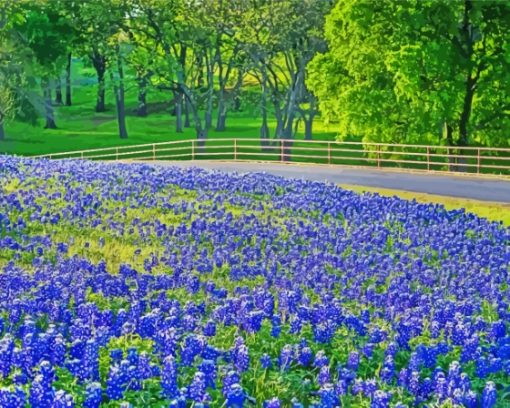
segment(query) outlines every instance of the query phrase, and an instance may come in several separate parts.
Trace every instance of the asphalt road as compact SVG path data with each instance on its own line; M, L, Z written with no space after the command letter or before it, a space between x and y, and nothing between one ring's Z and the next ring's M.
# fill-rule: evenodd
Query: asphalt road
M348 184L402 190L487 201L510 203L510 180L499 179L490 177L477 177L436 174L422 174L410 172L404 172L359 168L332 166L320 166L268 163L216 162L202 161L198 162L156 162L161 165L172 165L182 167L199 167L204 169L243 173L252 172L265 172L283 177L328 182L338 184Z

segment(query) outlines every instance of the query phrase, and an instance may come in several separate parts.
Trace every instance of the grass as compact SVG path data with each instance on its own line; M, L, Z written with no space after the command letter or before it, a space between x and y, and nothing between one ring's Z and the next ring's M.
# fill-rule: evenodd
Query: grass
M118 137L116 110L111 86L107 83L106 100L107 111L103 113L95 113L95 107L97 87L94 78L94 71L76 61L73 65L73 105L69 107L65 106L54 106L58 130L43 129L44 119L40 118L36 126L18 121L9 122L6 126L6 139L0 142L0 152L24 155L35 155L77 150L158 142L196 138L194 128L185 128L183 133L175 133L175 117L170 114L170 102L174 96L168 91L151 90L148 94L149 112L148 117L137 117L134 111L137 105L137 88L132 78L126 82L126 103L128 139L124 141ZM209 131L209 138L259 138L260 119L256 107L247 103L241 112L230 112L227 121L227 130L223 132ZM322 140L335 140L336 131L318 120L314 123L315 137ZM275 122L269 121L270 129L274 132ZM214 126L216 111L212 117ZM302 137L302 130L298 137Z
M422 203L432 203L444 205L446 209L450 210L462 208L469 212L490 220L502 222L506 226L510 227L510 204L506 203L489 202L452 197L413 192L401 190L385 189L365 186L351 185L343 185L340 187L360 193L369 192L391 197L396 196L408 200L415 200Z
M0 142L0 153L6 153L30 156L90 149L195 139L196 135L193 127L187 128L181 133L175 133L175 117L171 115L171 101L174 97L171 92L152 89L148 92L149 113L148 117L139 117L134 113L137 106L137 86L132 75L127 74L126 85L126 103L128 139L119 139L118 133L116 113L111 86L107 82L106 101L107 112L95 113L97 87L94 70L80 61L74 61L73 66L73 106L54 106L58 129L43 129L44 119L40 118L36 126L18 121L6 123L6 139ZM239 139L237 146L239 154L236 159L273 161L280 159L281 150L279 146L262 149L259 143L248 145L241 140L245 138L253 138L258 139L261 120L258 106L258 89L256 84L249 80L241 112L230 112L227 121L227 130L223 132L209 131L208 140L202 158L209 158L229 160L234 159L233 148L222 148L215 147L215 140L220 138ZM324 142L311 145L302 142L304 130L302 122L296 138L291 149L293 162L377 166L375 151L368 158L358 145L333 145L329 154L327 141L335 141L337 133L336 125L327 125L317 118L314 123L314 140ZM407 160L414 163L406 163L403 167L426 170L425 156L404 155L393 152L379 152L380 163L381 167L401 167L391 160ZM484 158L482 163L490 165L501 165L510 164L510 157L507 153L506 157ZM447 159L431 156L431 170L447 170ZM191 159L191 146L173 154L183 154L182 159ZM490 169L483 172L510 174L508 170ZM269 121L270 132L274 133L276 124L274 120ZM359 141L359 138L350 138L349 141ZM469 167L470 172L476 171L475 167ZM125 158L139 158L143 157L130 156ZM425 155L426 150L419 151Z

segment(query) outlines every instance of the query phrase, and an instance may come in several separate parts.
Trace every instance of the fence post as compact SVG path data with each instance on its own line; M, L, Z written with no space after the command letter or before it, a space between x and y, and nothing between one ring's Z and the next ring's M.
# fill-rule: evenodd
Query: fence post
M477 174L480 174L481 166L481 152L479 147L477 150Z
M52 159L52 155L50 153L49 158L50 159Z
M328 142L328 164L331 165L331 142Z
M379 169L381 165L380 160L380 145L378 144L376 144L376 154L377 162L377 166Z
M430 171L430 146L427 146L427 171Z
M284 143L283 139L280 140L281 154L280 152L281 156L280 161L283 162L284 162Z
M157 160L156 159L156 146L154 143L152 146L152 151L153 161Z
M237 138L234 138L234 159L236 162L237 158Z
M195 159L195 139L194 139L190 142L192 142L192 161L196 160Z
M85 152L81 151L81 158L83 161L84 157L84 153Z
M116 153L115 160L118 161L119 159L119 150L117 146L116 149Z

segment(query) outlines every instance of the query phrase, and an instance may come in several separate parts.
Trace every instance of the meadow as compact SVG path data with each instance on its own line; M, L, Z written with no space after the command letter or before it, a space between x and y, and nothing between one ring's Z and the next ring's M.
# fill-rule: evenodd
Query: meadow
M0 156L0 405L4 407L221 407L362 407L368 408L437 407L509 407L510 346L509 227L462 210L446 210L443 205L413 202L372 193L360 194L328 184L284 179L264 174L229 175L200 170L133 164L38 160Z
M128 70L126 80L127 84L125 97L127 127L129 135L128 139L119 139L115 104L110 82L106 82L106 112L96 113L95 108L97 89L97 83L93 69L81 60L77 59L73 62L72 78L73 82L72 106L54 104L57 129L43 129L44 121L41 117L35 124L16 120L6 123L6 140L0 140L0 152L28 156L95 148L153 143L196 138L194 127L185 127L182 133L175 133L175 116L171 116L173 96L171 92L151 88L147 94L148 116L140 117L136 115L137 99L137 89L133 73ZM261 120L260 110L257 106L259 97L257 85L247 77L240 111L228 113L226 131L216 132L213 127L209 132L209 138L258 138ZM334 140L338 132L334 125L328 126L318 119L314 122L315 138L319 140ZM270 116L269 123L270 132L275 132L275 121ZM296 139L302 139L304 130L301 125ZM39 88L32 91L40 94ZM213 119L218 111L214 110Z

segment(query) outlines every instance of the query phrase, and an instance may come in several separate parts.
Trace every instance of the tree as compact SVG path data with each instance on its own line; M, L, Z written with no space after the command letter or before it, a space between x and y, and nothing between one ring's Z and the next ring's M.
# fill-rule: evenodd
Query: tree
M205 101L211 97L212 81L210 74L207 79L207 87L203 87L198 80L205 70L211 72L212 61L208 52L210 47L211 35L210 28L201 25L194 10L201 4L190 1L176 0L163 3L157 0L139 0L133 10L137 11L130 16L131 23L137 32L156 44L160 53L154 79L158 82L158 88L173 91L176 108L176 131L182 131L181 115L184 99L190 111L198 140L202 142L207 138L208 130L208 115L207 111L203 122L199 112ZM205 69L200 61L206 64Z
M79 39L77 41L80 45L80 54L88 56L96 71L98 85L95 112L104 112L106 108L105 100L106 82L106 75L109 75L114 94L120 138L128 138L126 123L125 100L125 76L124 72L125 58L129 51L127 46L129 42L127 34L124 30L127 11L131 4L125 0L89 0L85 2L77 2L78 10L74 13L77 17L77 30Z
M6 2L0 5L0 140L5 139L5 132L4 125L10 120L15 118L35 125L37 118L37 109L41 104L40 96L28 90L35 85L34 73L31 68L32 56L31 50L27 46L26 40L16 28L25 23L25 15L24 11L19 3Z
M68 21L59 14L58 11L51 7L51 3L42 1L35 4L23 4L23 19L17 24L16 28L23 37L26 45L31 51L34 66L41 79L41 86L43 91L46 123L45 128L52 129L56 128L54 113L51 97L52 82L55 77L60 74L67 52L68 45L66 39L69 32L72 31Z
M330 2L321 0L289 0L284 2L272 0L255 0L243 12L243 21L240 35L243 46L252 63L251 73L256 77L261 87L261 101L262 123L260 134L262 139L269 139L267 119L267 103L271 102L277 125L276 124L275 138L293 139L296 130L295 122L299 115L307 122L308 138L311 138L312 122L316 112L313 96L306 87L306 67L311 59L320 51L324 51L325 45L323 34L324 17L330 8Z
M120 0L89 0L71 4L77 4L78 9L75 13L76 17L76 23L79 39L79 53L89 58L96 72L98 86L95 110L97 112L104 112L106 108L105 91L106 93L106 77L108 66L110 62L107 58L111 57L116 61L115 51L112 54L112 48L111 38L117 34L123 23L124 18L125 4Z
M490 145L509 143L510 119L510 58L508 52L510 45L510 7L509 2L458 0L399 1L366 1L340 0L327 18L326 35L329 46L328 52L318 55L311 63L309 84L319 99L321 111L326 119L339 120L340 136L359 135L366 141L395 142L437 141L441 143L459 147L475 143Z
M71 78L72 58L73 52L77 55L77 50L81 48L84 38L80 34L78 30L81 26L82 21L79 12L80 3L78 2L63 0L52 0L51 6L58 11L61 16L68 21L70 29L67 34L66 41L68 45L68 51L66 56L65 73L65 106L72 106L72 93ZM60 76L57 79L59 82L57 86L57 103L62 103L61 88L62 82ZM59 91L61 96L58 96Z
M209 35L208 42L202 45L202 53L208 52L208 63L207 77L213 81L216 76L216 85L212 90L216 89L217 113L215 131L224 131L226 127L226 121L229 107L242 85L246 59L240 40L237 35L238 24L242 16L243 6L239 1L208 0L196 5L195 9L202 27L208 27ZM211 115L212 105L212 92L208 100L208 115ZM212 119L208 117L206 121L209 126ZM230 84L232 89L227 89Z

